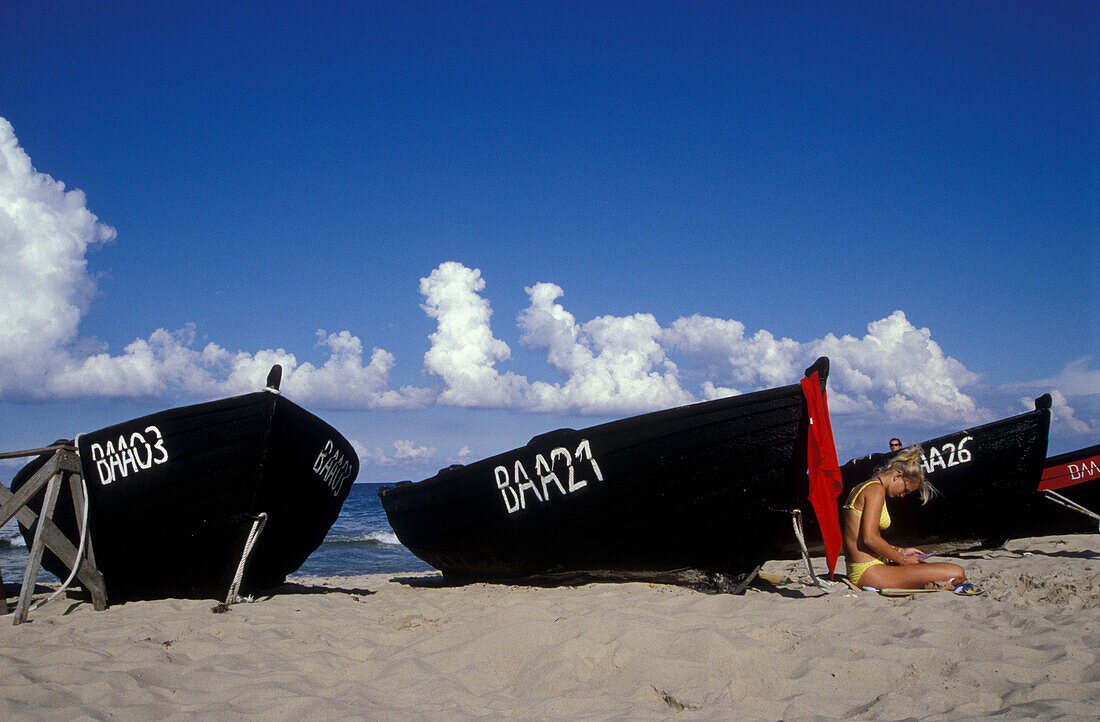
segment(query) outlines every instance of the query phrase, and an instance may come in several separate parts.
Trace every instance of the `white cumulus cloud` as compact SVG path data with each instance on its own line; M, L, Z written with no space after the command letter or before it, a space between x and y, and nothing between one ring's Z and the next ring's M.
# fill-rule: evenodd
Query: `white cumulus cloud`
M1052 426L1062 428L1074 434L1084 434L1100 430L1100 425L1095 427L1083 419L1078 418L1076 409L1070 405L1065 395L1058 389L1049 390L1052 400L1051 414ZM1020 398L1021 405L1026 412L1035 409L1035 399L1030 397Z
M102 223L87 208L84 194L78 190L67 190L63 183L35 170L27 153L19 146L11 123L0 117L0 394L24 396L29 388L44 388L57 365L56 350L76 341L80 321L97 290L87 270L86 251L115 238L116 230Z
M639 313L621 317L601 316L582 323L562 304L563 288L544 281L526 288L530 304L517 317L521 344L528 349L545 351L547 364L565 379L555 383L501 372L497 367L510 359L510 348L490 330L490 302L481 295L486 286L479 271L448 261L420 282L427 313L437 320L439 330L431 336L432 347L425 358L425 368L443 380L442 402L462 406L505 407L536 411L593 414L633 413L794 383L819 355L831 357L830 404L832 412L930 426L955 423L975 423L992 417L963 390L981 379L943 351L926 328L915 327L900 310L868 325L864 337L826 335L822 338L801 342L760 329L749 335L740 321L695 315L674 320L666 329L651 314ZM685 385L676 359L689 362L699 387L693 392Z
M79 325L95 294L96 285L88 273L86 255L97 246L115 239L117 234L88 210L85 195L36 170L7 119L0 118L0 400L88 396L135 397L173 396L181 393L207 397L258 391L273 363L284 367L282 388L300 402L334 408L376 408L421 407L432 403L434 391L407 387L397 391L388 388L389 374L396 360L387 350L374 348L365 364L362 342L347 330L332 334L318 331L320 343L330 354L321 366L299 362L293 354L283 349L232 352L214 343L196 350L194 325L173 331L158 328L146 338L136 338L117 355L79 335Z
M420 445L410 440L403 440L399 439L392 442L392 451L387 452L380 447L369 448L355 440L351 442L360 460L366 463L382 466L395 466L410 463L418 463L430 461L437 456L437 448Z
M422 309L438 322L437 331L430 335L431 347L424 357L424 367L427 372L439 376L446 386L438 398L439 403L461 406L506 407L520 403L526 380L511 373L501 374L495 368L496 363L510 358L511 352L506 343L494 337L490 325L491 311L489 302L477 294L486 286L479 270L468 268L458 262L445 262L420 281L420 291L425 299Z
M1005 392L1015 394L1026 392L1031 395L1020 400L1029 411L1033 406L1033 397L1045 393L1050 393L1053 401L1052 412L1052 433L1068 433L1074 435L1085 435L1100 430L1100 370L1091 367L1092 357L1082 357L1067 364L1059 373L1054 376L1026 382L1007 384L1002 387Z
M548 283L541 283L526 289L531 303L520 315L518 321L523 333L521 341L526 348L547 350L547 362L568 377L564 384L537 382L531 385L528 395L530 409L542 411L578 411L586 413L644 410L680 405L694 400L693 396L680 386L676 365L667 355L659 340L662 330L653 315L641 313L626 317L602 316L581 325L556 300L564 293L559 286Z
M824 338L805 344L813 356L828 356L831 362L830 385L846 397L844 403L853 404L856 409L868 408L878 396L886 396L883 407L891 418L907 421L935 423L965 422L970 423L989 419L989 412L978 408L976 402L961 389L976 383L981 379L953 357L947 356L932 338L930 329L913 327L901 310L867 325L868 333L861 338L846 335L839 337L829 333Z
M929 329L914 326L901 310L868 324L864 336L826 334L822 338L798 341L761 328L750 333L741 321L697 315L681 317L664 326L650 313L577 319L564 303L565 290L551 282L537 282L526 288L529 302L506 334L517 332L523 348L543 353L552 379L531 379L508 370L512 349L491 328L492 310L480 270L445 261L420 280L423 310L438 324L423 358L423 371L436 380L434 388L390 387L397 359L383 348L368 349L351 331L316 331L325 360L315 365L282 348L247 351L210 343L198 348L193 324L176 330L159 328L115 351L80 335L79 326L97 291L86 262L87 254L118 235L89 211L84 194L35 169L8 122L0 117L0 400L102 396L126 397L223 396L258 390L272 363L284 366L282 390L298 402L324 408L365 409L422 408L436 404L562 413L609 414L633 413L794 383L818 355L831 357L830 406L833 413L874 422L887 420L927 426L978 422L992 417L966 391L981 378L942 350ZM1057 391L1054 417L1078 434L1096 427L1100 374L1082 359L1069 364L1057 378L1033 382L1011 391L1010 406L1023 387ZM401 441L391 452L369 451L363 458L417 460L436 455L436 450Z
M694 315L675 320L662 336L664 342L694 359L713 374L738 384L771 387L794 383L803 376L805 354L800 344L788 338L776 339L769 331L761 330L746 338L744 324L738 321Z
M1067 364L1061 372L1055 376L1023 383L1011 384L1005 388L1021 390L1026 389L1034 389L1039 390L1056 388L1065 393L1077 396L1100 396L1100 370L1089 367L1092 361L1091 357L1082 357Z

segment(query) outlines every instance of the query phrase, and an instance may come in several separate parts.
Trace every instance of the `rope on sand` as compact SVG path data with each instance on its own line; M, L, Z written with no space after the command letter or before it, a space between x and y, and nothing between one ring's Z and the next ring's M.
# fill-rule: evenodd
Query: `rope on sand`
M803 559L808 571L808 577L800 577L799 582L807 586L814 586L828 593L838 591L844 587L843 583L824 579L815 574L805 540L803 531L801 509L791 509L790 511L795 535L799 543Z
M822 587L813 569L811 559L805 542L803 529L802 525L801 510L797 509L791 509L790 511L794 532L799 544L803 560L806 564L810 579L814 586Z
M246 541L239 564L225 601L225 605L231 605L240 601L238 594L247 562L251 555L256 541L268 518L266 512L262 512L254 519L253 524Z

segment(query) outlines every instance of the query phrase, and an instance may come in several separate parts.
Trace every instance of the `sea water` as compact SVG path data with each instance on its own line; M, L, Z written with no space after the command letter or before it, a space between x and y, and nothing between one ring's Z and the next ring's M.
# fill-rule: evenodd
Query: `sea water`
M401 545L389 524L377 491L388 484L372 483L358 483L353 485L339 516L321 545L292 576L341 576L380 573L395 573L415 571L428 571L433 569Z
M378 490L386 484L358 483L353 485L339 516L322 544L291 577L314 576L344 576L381 573L388 574L417 571L429 571L433 569L401 545L389 524L378 496ZM28 550L15 522L11 521L0 529L0 571L6 584L21 583L28 558ZM54 576L42 569L38 579L43 582L58 582Z

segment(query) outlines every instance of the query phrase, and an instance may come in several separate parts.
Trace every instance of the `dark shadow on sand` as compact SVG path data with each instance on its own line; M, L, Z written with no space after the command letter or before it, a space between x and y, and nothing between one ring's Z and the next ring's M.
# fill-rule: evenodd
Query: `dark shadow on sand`
M69 601L69 605L61 615L68 616L80 607L91 603L91 597L81 588L70 588L58 599L50 604L60 604L63 599ZM31 613L25 623L34 622L33 607L56 591L56 586L50 586L36 583L34 589L29 610ZM3 591L7 605L7 613L14 613L21 590L21 583L4 583Z
M304 584L296 582L287 582L279 586L256 594L255 597L269 599L275 596L300 594L304 595L319 594L342 594L366 596L375 594L376 592L366 588L330 586L315 584Z
M736 576L690 569L680 569L664 572L634 572L600 571L567 572L525 577L517 579L482 580L466 580L449 578L440 573L427 576L405 576L393 577L389 581L412 587L429 589L452 588L476 584L485 584L539 588L577 587L598 584L646 583L676 586L707 594L742 594L755 576L755 572Z
M3 584L3 589L5 597L11 602L18 599L21 591L21 582L12 582ZM34 589L34 594L51 594L56 588L41 584L36 583Z
M789 586L785 585L777 585L757 580L753 582L749 587L755 591L770 594L789 599L805 599L814 598L828 595L826 591L811 586L807 586L796 583Z
M426 576L400 576L390 578L390 582L401 584L416 588L429 588L434 589L452 587L464 586L463 583L454 582L446 580L441 573L438 573Z

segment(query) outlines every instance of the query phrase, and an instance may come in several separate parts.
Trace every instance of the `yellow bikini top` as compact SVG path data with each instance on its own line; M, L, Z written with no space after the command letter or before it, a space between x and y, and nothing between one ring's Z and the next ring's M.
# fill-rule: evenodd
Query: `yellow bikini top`
M848 498L842 509L854 511L857 516L862 516L862 509L857 509L854 505L855 501L864 488L870 484L875 483L881 483L876 479L872 479L855 488ZM884 500L880 516L879 525L880 530L885 530L890 526L891 520Z

